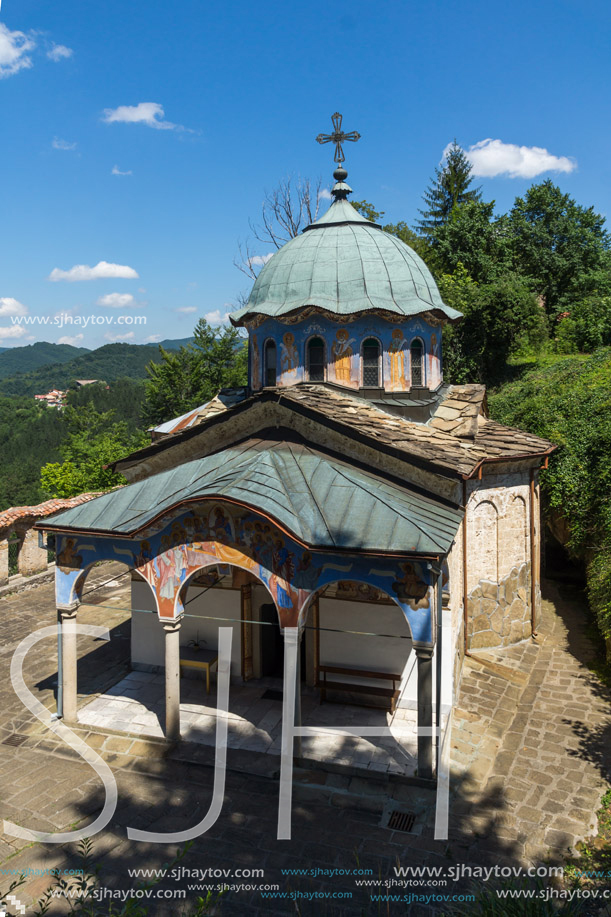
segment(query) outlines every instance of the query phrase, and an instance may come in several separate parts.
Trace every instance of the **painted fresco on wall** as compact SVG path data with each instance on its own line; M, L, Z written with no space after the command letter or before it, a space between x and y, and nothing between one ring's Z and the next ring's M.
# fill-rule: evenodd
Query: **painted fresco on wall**
M338 328L335 333L335 338L331 345L331 353L333 358L329 365L331 380L347 387L359 387L359 373L358 360L354 359L354 346L359 354L357 339L345 328Z
M257 332L250 331L251 373L251 386L255 391L261 388L262 349L268 339L274 339L279 356L277 385L282 386L307 381L306 360L306 342L314 335L322 337L325 343L325 351L328 356L327 380L355 390L361 386L361 344L368 337L375 336L382 342L382 383L386 391L407 392L411 385L409 348L414 338L421 338L425 347L424 361L425 383L433 390L441 384L441 326L430 324L420 317L399 321L394 316L392 321L378 316L345 317L345 326L317 314L301 320L294 317L283 321L267 318L257 323Z
M88 568L97 561L106 559L119 560L136 570L149 584L155 596L159 617L165 620L179 617L183 610L181 591L192 575L203 568L225 564L245 570L266 586L278 610L281 626L294 626L303 622L312 594L327 585L341 581L365 585L371 594L384 593L396 601L407 618L414 641L428 643L432 636L430 575L425 565L414 560L312 551L297 543L268 520L253 512L216 503L204 503L176 517L164 516L148 529L144 538L131 540L86 536L86 541L76 536L58 536L58 566L56 570L57 605L69 605L78 598Z
M408 349L408 342L402 329L396 328L391 331L391 342L388 348L389 361L390 365L389 382L389 387L391 391L403 391L408 390L410 386Z

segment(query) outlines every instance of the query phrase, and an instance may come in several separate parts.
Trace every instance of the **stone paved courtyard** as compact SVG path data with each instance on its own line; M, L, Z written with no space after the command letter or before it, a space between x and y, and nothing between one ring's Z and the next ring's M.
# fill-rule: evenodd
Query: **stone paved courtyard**
M327 735L302 738L302 757L316 761L332 760L341 765L353 766L376 773L414 775L417 765L416 712L400 708L393 716L389 712L342 704L320 704L318 690L302 686L302 724L329 727L366 725L391 728L392 736L368 739ZM79 722L84 726L158 738L163 738L164 698L164 675L135 671L79 711ZM280 679L267 678L230 687L228 747L278 756L281 752L282 710L282 683ZM181 734L185 741L212 745L216 742L215 683L208 698L200 678L181 678ZM264 697L270 690L279 695L278 700Z
M467 660L452 732L452 787L449 838L434 841L434 793L402 782L389 773L363 780L348 768L296 770L291 841L276 841L278 794L278 758L242 748L230 748L223 810L215 825L195 842L180 864L187 868L263 868L265 882L303 891L347 892L354 896L348 901L299 901L300 914L378 915L380 906L351 876L285 878L281 869L371 868L375 879L393 878L396 864L448 867L456 864L525 865L540 861L561 862L572 845L592 832L599 801L611 778L611 696L588 667L596 652L586 632L581 593L547 582L539 638L502 652ZM35 628L55 622L52 584L2 599L3 644L0 650L0 766L3 818L38 829L57 830L92 821L104 802L100 782L94 772L23 708L13 692L8 675L11 656L19 640ZM126 826L162 831L182 830L200 820L211 805L213 747L186 741L172 748L160 741L83 726L78 732L101 753L112 769L119 787L119 803L111 824L93 840L103 887L120 890L134 885L126 870L135 866L158 867L173 857L177 845L142 844L127 840ZM109 644L79 637L79 688L84 703L107 691L128 674L129 624L125 610L125 577L86 597L100 603L82 608L79 619L87 623L107 623L113 636ZM1 869L14 871L56 866L78 867L75 846L33 845L5 834L0 838ZM24 668L27 685L49 710L54 710L55 640L49 639L27 658ZM233 891L221 900L220 914L296 914L294 901L262 899L258 890ZM415 834L385 827L393 808L416 814ZM48 884L48 877L31 877L21 895L25 902L39 895ZM181 914L178 905L151 905L151 915ZM86 585L111 579L113 568L99 567ZM383 903L383 913L405 914L406 906ZM431 908L411 903L409 914L432 914ZM17 746L3 743L14 734L27 737ZM164 880L162 887L180 888L180 882ZM0 878L2 892L9 885L6 871ZM64 913L59 903L48 913ZM451 881L442 891L453 893Z

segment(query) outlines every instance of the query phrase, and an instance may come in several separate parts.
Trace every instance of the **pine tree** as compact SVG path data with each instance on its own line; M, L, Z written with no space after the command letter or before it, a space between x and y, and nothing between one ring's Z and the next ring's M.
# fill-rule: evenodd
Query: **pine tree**
M469 188L472 183L472 167L463 150L455 139L446 155L443 168L435 168L435 177L422 197L427 209L419 211L423 218L418 224L419 231L430 239L436 228L448 222L456 208L466 202L481 200L481 188Z

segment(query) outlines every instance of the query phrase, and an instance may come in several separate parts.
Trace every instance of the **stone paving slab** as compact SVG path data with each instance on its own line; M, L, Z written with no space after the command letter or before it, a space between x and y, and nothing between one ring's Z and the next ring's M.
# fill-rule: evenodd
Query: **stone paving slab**
M396 864L448 866L456 863L525 865L547 858L559 862L570 847L591 832L600 795L609 782L611 719L608 693L587 667L595 651L584 634L583 598L549 586L538 640L466 662L452 733L452 794L448 840L434 840L434 809L429 791L395 782L390 772L362 782L357 777L314 768L296 770L291 841L277 841L278 760L243 748L230 749L223 810L216 824L196 841L181 864L188 868L245 866L265 869L264 881L288 887L282 868L371 868L380 881L393 876ZM1 602L5 623L0 690L0 781L3 818L52 830L91 821L103 805L101 786L96 774L22 708L12 692L7 675L11 649L32 629L55 621L52 588L46 585ZM135 866L160 867L174 855L175 845L137 844L126 839L126 826L169 831L191 826L206 813L212 794L214 748L189 742L175 745L91 730L82 732L110 765L119 786L119 805L109 827L94 839L104 885L112 889L127 889L132 883L126 869ZM101 589L102 602L79 612L91 624L111 620L112 648L80 638L79 688L83 696L102 693L127 673L127 617L121 617L121 583ZM350 903L300 902L301 914L353 916L379 913L379 908L352 877L299 876L289 880L293 890L351 892ZM74 846L32 845L3 834L0 838L0 859L4 868L22 869L61 864L78 866ZM51 639L25 666L26 680L48 710L54 709L55 648ZM295 902L263 900L257 891L243 892L223 899L222 916L295 913ZM417 833L409 834L385 828L391 808L417 812ZM23 900L40 895L47 878L30 878ZM12 731L28 736L19 748L1 744ZM405 905L383 904L383 914L405 914ZM150 909L151 917L172 913L165 902ZM413 905L408 913L429 917L433 910ZM108 568L93 572L100 582L108 578ZM163 887L177 888L168 878Z

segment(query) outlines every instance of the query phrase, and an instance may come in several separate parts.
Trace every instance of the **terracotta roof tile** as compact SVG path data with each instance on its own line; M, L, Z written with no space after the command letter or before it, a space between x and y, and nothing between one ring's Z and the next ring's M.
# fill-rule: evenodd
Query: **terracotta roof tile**
M84 493L70 498L54 499L49 500L37 505L33 506L12 507L0 513L0 530L6 528L18 521L24 521L28 519L34 520L46 517L61 510L71 508L87 502L92 499L99 496L101 492L94 492L90 493Z

